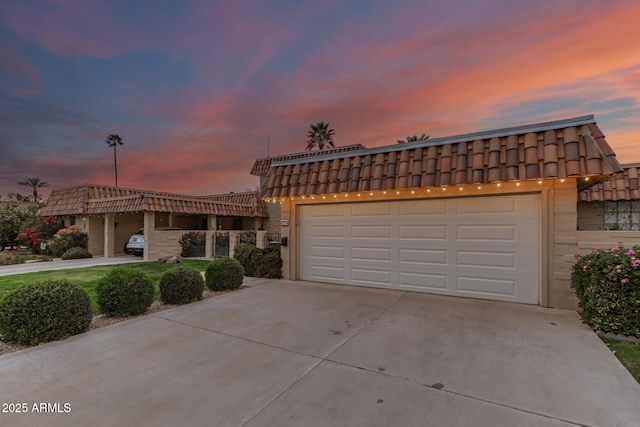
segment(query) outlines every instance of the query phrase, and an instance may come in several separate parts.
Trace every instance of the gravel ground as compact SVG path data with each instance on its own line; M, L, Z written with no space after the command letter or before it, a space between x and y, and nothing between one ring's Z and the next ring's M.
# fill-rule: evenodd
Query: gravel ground
M150 315L162 311L180 306L173 304L165 304L160 301L154 301L150 307L144 314L135 316L118 317L114 317L101 314L93 317L89 331L108 326L140 316ZM0 341L0 355L6 354L21 350L30 347L28 346L11 344ZM202 300L228 293L234 291L213 291L205 290L203 293ZM243 285L240 289L246 288Z

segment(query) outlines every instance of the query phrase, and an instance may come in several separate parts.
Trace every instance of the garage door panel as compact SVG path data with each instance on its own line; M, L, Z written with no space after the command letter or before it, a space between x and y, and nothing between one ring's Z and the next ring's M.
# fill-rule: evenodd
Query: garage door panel
M471 198L465 199L457 199L457 214L462 216L471 215L492 215L507 214L512 215L518 212L517 211L516 196L505 196L497 198L492 198L491 203L477 203L477 199L475 200Z
M443 291L447 290L448 280L447 274L435 274L421 273L401 272L399 275L399 287L407 289L423 291L423 292L430 291Z
M441 199L437 200L433 200L426 206L423 200L410 201L406 201L399 205L399 216L438 216L446 216L449 212L449 205L445 199Z
M316 239L321 239L340 238L344 238L345 234L345 225L314 225L309 228L308 232L310 236Z
M341 261L343 260L345 255L344 246L312 246L308 248L309 256L316 261L324 260Z
M391 261L391 257L392 253L391 249L387 248L379 248L351 247L351 259L357 261L370 261L374 262L387 261Z
M448 227L444 224L441 225L402 225L398 226L400 239L411 240L448 240Z
M461 267L478 267L484 269L504 269L515 270L517 267L516 258L517 260L517 254L512 252L498 252L476 251L457 251L457 257L456 266Z
M533 194L521 195L382 202L340 203L344 215L331 217L324 214L338 205L322 205L323 215L311 215L318 205L299 206L299 279L368 286L537 304L539 300L540 278L540 196Z
M459 225L456 231L457 241L475 241L491 243L492 242L516 242L517 231L516 230L516 225L499 225L476 224L472 225Z
M401 249L399 251L398 263L403 264L412 264L420 266L430 265L437 266L446 266L448 262L448 252L444 250L416 249Z
M350 282L365 285L383 285L386 287L392 286L391 281L392 274L390 270L377 269L365 268L367 269L353 268L351 269Z
M345 270L343 267L339 267L324 265L315 265L308 269L307 273L311 280L318 281L327 281L331 283L341 283L346 281L344 276Z
M310 218L319 219L327 218L328 219L338 217L344 217L347 207L346 205L334 204L332 205L314 205L314 209L309 211L307 214Z
M477 295L485 295L489 297L493 296L508 297L516 297L516 280L498 279L495 278L489 279L474 277L466 277L462 276L457 278L457 290L460 291L473 293Z
M392 233L392 229L391 225L352 225L350 234L352 238L361 239L391 239Z
M392 203L382 202L380 203L374 203L358 204L352 205L351 215L354 217L379 217L390 218L392 215Z

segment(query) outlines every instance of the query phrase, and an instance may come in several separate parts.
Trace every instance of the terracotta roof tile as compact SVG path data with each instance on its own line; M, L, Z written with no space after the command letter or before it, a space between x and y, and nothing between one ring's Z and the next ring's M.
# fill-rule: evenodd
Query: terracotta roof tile
M264 201L260 199L258 192L231 193L218 195L198 196L192 196L142 190L86 184L78 186L54 190L48 199L46 205L40 213L44 216L53 215L57 216L91 214L102 214L149 211L191 214L214 214L219 215L268 217L268 210Z
M579 201L613 201L636 200L640 200L639 184L638 179L640 171L640 164L623 165L623 171L616 174L606 180L598 182L579 193Z
M354 145L344 146L326 149L327 150L308 151L263 158L258 159L255 161L250 173L256 176L266 176L268 173L272 163L293 160L297 160L305 158L324 156L325 155L345 152L364 149L365 147L359 143Z
M291 186L287 183L272 179L296 164L311 165L311 170L320 169L317 181L312 177L298 183L298 189L305 189L298 195L305 195L360 191L367 189L376 190L455 185L469 183L485 183L508 180L550 178L573 176L604 176L618 172L622 169L591 115L569 119L488 131L431 140L408 144L397 144L369 149L352 149L341 152L325 153L321 156L310 156L272 162L267 186L263 190L263 197L283 197L290 194ZM347 187L336 185L337 181L344 183L344 170L349 170L348 178L350 183ZM370 168L361 167L369 162Z

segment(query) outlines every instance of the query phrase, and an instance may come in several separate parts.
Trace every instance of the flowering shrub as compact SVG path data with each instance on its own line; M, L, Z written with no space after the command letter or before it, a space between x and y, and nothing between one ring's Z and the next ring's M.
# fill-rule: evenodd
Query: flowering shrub
M606 250L602 250L598 248L589 254L582 256L576 253L576 261L573 267L572 276L572 285L576 290L582 310L580 314L585 323L595 330L633 336L640 337L640 246L634 246L631 250L621 246Z
M47 247L50 254L55 257L60 257L68 250L75 247L88 248L88 238L86 233L80 231L77 226L71 226L69 227L58 230L52 239L47 242Z

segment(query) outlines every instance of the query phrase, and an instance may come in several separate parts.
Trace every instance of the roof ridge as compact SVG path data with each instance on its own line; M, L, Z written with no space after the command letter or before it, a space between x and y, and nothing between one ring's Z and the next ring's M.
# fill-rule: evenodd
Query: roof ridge
M486 139L537 132L596 123L594 116L595 115L591 114L567 119L543 122L475 132L464 134L435 138L430 140L399 144L388 145L341 153L329 153L312 158L314 162L325 160L332 160L335 158L342 158L359 156L411 149L432 147L471 141L478 139ZM304 163L310 159L301 158L273 162L270 167L275 167L283 165L291 165L299 163Z

